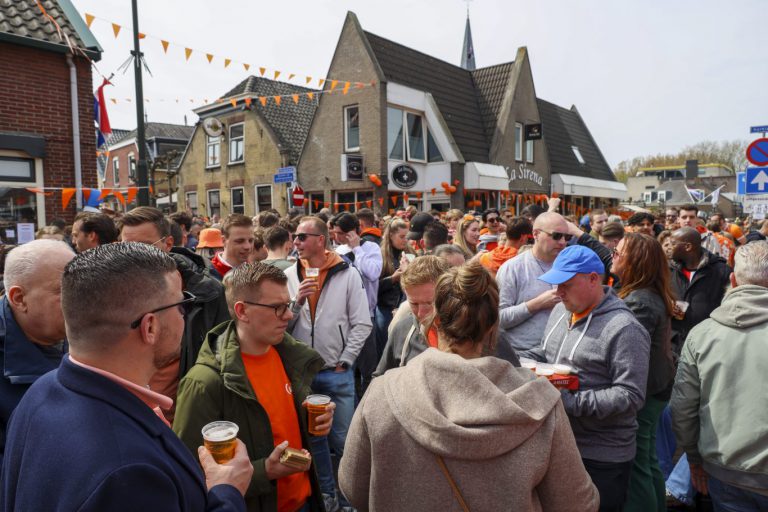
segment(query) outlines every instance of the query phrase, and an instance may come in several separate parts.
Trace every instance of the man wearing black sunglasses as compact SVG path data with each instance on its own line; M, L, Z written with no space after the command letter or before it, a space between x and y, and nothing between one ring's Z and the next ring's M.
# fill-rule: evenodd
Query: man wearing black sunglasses
M491 251L498 247L498 243L499 235L504 232L505 226L502 222L502 219L497 208L488 208L482 214L483 228L479 239L478 250L484 250Z

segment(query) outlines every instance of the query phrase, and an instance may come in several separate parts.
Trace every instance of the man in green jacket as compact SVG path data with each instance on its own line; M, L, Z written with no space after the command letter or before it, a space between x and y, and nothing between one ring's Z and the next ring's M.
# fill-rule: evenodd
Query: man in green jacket
M227 303L234 320L219 325L210 331L200 352L197 363L180 382L174 430L193 453L201 443L201 429L209 422L220 420L232 421L239 426L239 438L245 443L254 468L252 480L245 497L248 510L275 512L279 510L324 511L323 502L312 463L297 468L280 463L280 457L288 446L310 455L304 448L309 446L306 409L302 406L310 391L310 384L324 363L317 352L286 334L285 330L292 315L285 274L278 268L260 263L241 265L230 272L224 280ZM331 427L335 404L330 404L326 413L317 418L317 430L327 434Z
M765 427L768 423L768 408L760 397L764 395L766 356L768 352L768 242L760 241L743 246L736 252L734 272L731 276L732 289L727 292L721 305L706 319L691 330L683 347L670 404L674 432L679 444L687 454L694 486L700 491L711 495L716 510L768 510L768 432Z

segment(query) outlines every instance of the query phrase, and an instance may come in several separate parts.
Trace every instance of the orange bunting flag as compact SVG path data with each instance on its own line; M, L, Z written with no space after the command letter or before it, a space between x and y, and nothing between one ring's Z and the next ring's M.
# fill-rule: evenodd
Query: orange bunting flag
M138 37L139 39L143 39L146 38L146 35L142 33L138 33Z
M339 204L341 203L334 203L334 206L333 206L335 210L338 210L339 208Z
M322 79L322 78L318 80L318 86L321 87L324 85L325 81L325 79Z
M161 43L163 47L164 53L167 53L168 48L169 44L169 41L163 40L161 40Z
M378 200L379 203L382 208L384 205L384 199L385 201L384 197L380 197Z
M306 78L306 82L304 83L308 84L312 81L312 77L311 76L307 76Z
M69 203L77 190L74 188L63 188L62 191L62 209L66 209Z
M371 87L375 87L376 83L375 81L371 81L370 84Z
M213 59L214 55L210 54L206 54L206 57L209 63L211 63Z
M307 92L307 96L311 101L314 97L314 93L310 92L308 94Z
M84 188L83 190L82 188L82 193L83 201L87 203L89 201L91 193L91 189L89 188Z
M93 21L95 17L93 15L86 13L85 12L85 17L86 23L88 28L90 28Z
M35 188L27 187L26 190L33 193L43 194L45 196L49 196L53 195L53 192L44 192L44 189L40 188Z
M265 76L264 75L266 71L266 68L262 67L260 67L259 70L261 76Z
M281 73L280 71L274 71L274 80L277 80Z
M126 203L130 204L131 203L133 202L138 191L138 187L130 187L127 192Z
M338 80L332 80L331 84L331 88L329 88L333 91L336 87L338 84Z
M391 200L394 207L397 203L397 197L398 196L394 195L390 198Z
M224 61L224 66L225 68L229 66L231 62L231 59L225 58Z
M113 98L112 97L111 102L114 104L118 103L117 102L117 100Z
M98 199L99 203L100 202L109 195L112 191L112 189L110 189L104 188L106 189L102 189Z
M293 74L289 74L288 80L290 80L294 78L295 76L295 74L291 73Z
M416 196L418 199L422 199L422 193L420 192L416 192Z
M113 193L121 203L124 207L126 203L126 202L125 198L122 192L116 191L113 192Z
M295 104L298 104L299 102L299 95L297 94L293 94L292 97Z
M114 23L112 23L112 26L115 37L118 37L118 35L121 29L121 26Z
M265 97L260 97L258 98L263 107L265 107L266 106L267 98Z
M190 48L185 48L185 50L186 60L188 61L191 55L193 50Z
M319 209L319 205L320 201L319 200L315 200L313 201L315 209Z
M431 190L431 194L432 196L436 195L436 188L432 188Z
M348 92L350 87L350 82L346 82L343 89L343 93L345 96Z
M369 200L365 201L366 205L368 208L372 207L372 200Z
M330 208L330 202L325 202L324 205L325 206L323 207Z
M409 198L410 197L406 194L403 194L403 200L404 204L408 204Z
M273 98L276 104L279 106L281 105L281 96L274 96Z
M245 98L244 101L246 106L249 107L250 107L252 102L252 98Z
M309 204L309 199L307 198L306 197L303 201L303 205L306 206Z
M356 82L355 85L356 88L360 89L365 87L365 84L364 84L360 82Z
M237 104L237 100L235 99L231 99L230 102L234 108Z

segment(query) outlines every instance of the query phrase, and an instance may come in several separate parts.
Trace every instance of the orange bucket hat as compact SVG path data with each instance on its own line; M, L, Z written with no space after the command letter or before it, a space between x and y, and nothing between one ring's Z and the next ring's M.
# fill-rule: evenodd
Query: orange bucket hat
M224 246L221 230L214 228L202 229L199 235L199 242L197 246L199 248L212 248L216 249L225 247Z

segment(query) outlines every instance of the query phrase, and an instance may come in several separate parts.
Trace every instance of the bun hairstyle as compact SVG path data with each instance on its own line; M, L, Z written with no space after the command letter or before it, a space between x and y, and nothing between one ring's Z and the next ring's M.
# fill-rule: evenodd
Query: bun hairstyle
M443 340L447 342L451 351L455 352L454 348L465 345L485 344L483 353L494 350L499 314L499 293L497 284L488 271L476 261L459 267L453 268L441 276L437 283L435 293L435 307L438 324L437 328Z

